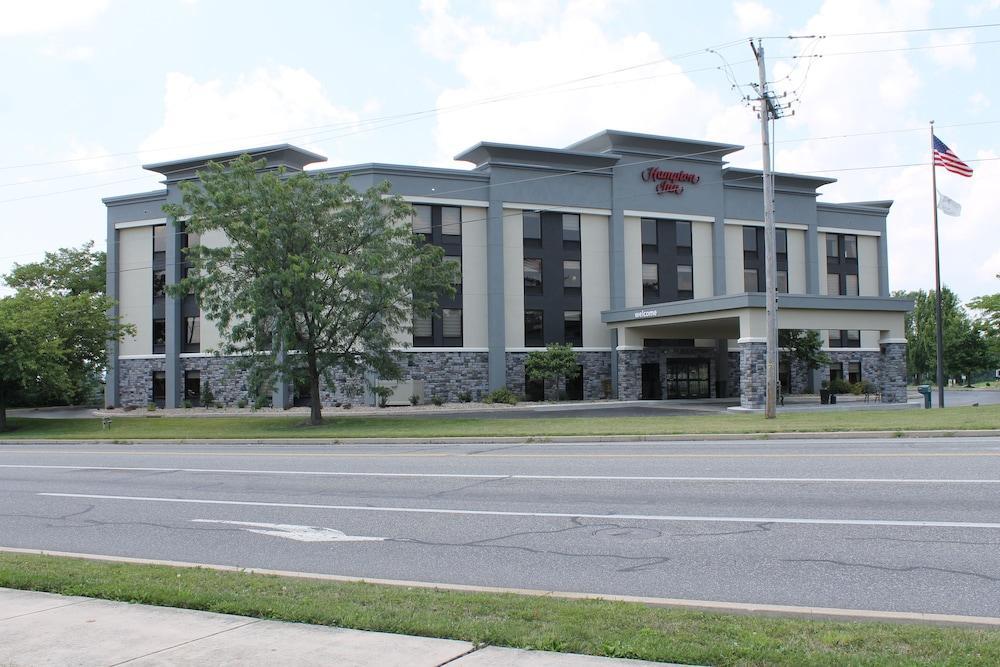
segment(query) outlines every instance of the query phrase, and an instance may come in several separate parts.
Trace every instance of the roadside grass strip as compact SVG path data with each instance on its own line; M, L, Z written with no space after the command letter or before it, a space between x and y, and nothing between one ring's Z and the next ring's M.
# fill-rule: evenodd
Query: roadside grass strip
M844 622L714 613L596 600L570 600L513 594L479 593L286 577L228 571L100 561L50 556L0 553L0 587L5 587L355 629L469 641L477 644L706 665L1000 665L1000 630L868 622Z
M736 414L651 417L473 418L451 414L422 418L385 416L372 417L327 415L322 426L308 426L301 417L223 417L201 418L171 417L123 417L114 419L110 429L102 429L101 419L58 419L12 418L10 424L14 430L0 433L0 439L77 439L100 440L157 439L243 439L505 437L544 438L548 436L727 434L761 434L786 432L881 431L891 435L906 432L939 430L950 431L1000 429L1000 405L959 407L942 410L867 410L849 413L833 412L788 413L769 420L758 414Z

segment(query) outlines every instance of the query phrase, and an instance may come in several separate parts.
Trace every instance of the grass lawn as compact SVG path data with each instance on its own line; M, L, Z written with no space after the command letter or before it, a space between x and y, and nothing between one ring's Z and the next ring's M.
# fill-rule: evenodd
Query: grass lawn
M436 418L328 416L322 426L310 427L299 417L227 417L205 418L166 417L124 417L115 419L111 430L102 430L100 419L52 419L12 418L10 423L14 430L0 434L0 439L88 439L121 440L149 438L189 439L324 438L329 439L367 437L371 438L511 436L644 435L717 433L751 433L872 430L889 432L935 430L1000 429L1000 406L959 407L942 410L867 410L852 412L839 411L781 414L776 420L766 420L760 415L705 415L654 417L472 418L446 414Z
M707 665L1000 665L1000 631L881 623L821 621L720 614L651 607L630 603L552 599L510 594L472 593L354 583L345 583L197 569L91 561L57 557L0 553L0 586L331 626L464 640L482 644Z

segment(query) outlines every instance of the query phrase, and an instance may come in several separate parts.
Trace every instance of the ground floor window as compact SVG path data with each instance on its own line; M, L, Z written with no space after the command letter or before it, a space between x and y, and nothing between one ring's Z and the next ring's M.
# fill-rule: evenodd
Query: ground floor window
M184 381L184 400L194 405L200 404L201 391L200 376L200 371L196 370L190 370L185 372Z
M861 362L849 362L848 367L848 380L852 385L862 381L861 366Z
M311 406L312 402L311 387L308 379L297 379L294 386L293 406L298 407L307 407Z
M838 379L843 379L843 370L841 366L837 365L830 368L829 371L829 379L831 382Z
M152 398L154 403L161 407L165 405L166 389L166 373L162 371L154 371L152 375Z
M571 377L566 377L565 384L566 400L583 400L584 396L583 369L583 365L578 365L576 374Z
M544 401L544 380L526 378L525 383L525 401L536 402Z
M709 361L704 359L667 359L666 397L679 399L696 398L710 398L710 384Z

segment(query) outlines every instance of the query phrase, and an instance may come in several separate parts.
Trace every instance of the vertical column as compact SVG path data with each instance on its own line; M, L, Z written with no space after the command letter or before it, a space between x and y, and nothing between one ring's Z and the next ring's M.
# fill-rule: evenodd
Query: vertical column
M641 371L642 337L626 328L618 328L616 331L615 362L612 368L617 374L617 399L622 400L638 400L641 395Z
M180 406L183 384L181 375L183 371L180 359L181 342L184 334L181 313L182 297L172 296L168 291L165 298L165 408L176 408ZM165 269L167 286L174 285L180 281L181 273L181 244L180 227L175 220L168 218L166 233L166 246ZM180 203L182 198L176 182L168 185L167 203Z
M906 383L906 343L904 339L883 338L880 342L880 354L881 370L880 377L882 397L882 401L886 403L903 403L907 402Z
M819 294L819 282L820 278L819 273L818 246L818 234L816 225L810 224L806 232L805 250L806 258L806 294Z
M763 409L766 401L766 340L754 339L740 339L740 389L741 407L755 409Z
M879 265L878 276L879 274L879 295L882 297L890 297L888 271L887 228L887 224L885 219L883 219L881 233L878 239Z
M119 252L118 231L114 228L109 209L106 236L107 240L106 257L106 294L112 301L112 306L108 312L108 318L117 318L120 313L118 304L119 300ZM107 342L107 368L105 390L105 406L119 407L119 341L115 339Z
M489 358L488 363L489 389L493 390L506 387L506 346L504 276L504 230L503 203L499 198L490 198L487 214L487 287L488 343Z
M615 200L614 194L615 190L613 177L612 182L612 210L608 225L609 243L609 282L610 310L617 310L625 307L626 290L625 285L625 270L624 209ZM618 329L611 331L610 340L611 353L610 358L610 379L612 396L624 401L620 388L619 355L618 349L619 341Z

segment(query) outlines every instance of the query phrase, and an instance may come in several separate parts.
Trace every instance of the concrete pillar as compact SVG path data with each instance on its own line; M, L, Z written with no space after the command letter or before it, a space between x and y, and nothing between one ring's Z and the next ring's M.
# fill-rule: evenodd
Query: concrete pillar
M766 342L755 339L740 339L741 352L740 359L740 392L741 406L745 408L764 409L766 398Z
M491 198L487 209L487 259L486 263L487 277L487 309L488 373L489 390L494 390L506 387L507 383L506 370L506 344L504 278L504 228L503 203L501 199Z
M115 228L109 211L107 228L106 273L106 292L113 304L108 313L109 318L117 318L120 313L118 304L119 298L118 278L119 274L119 253L118 232ZM107 347L107 370L105 378L105 406L119 407L119 360L120 348L119 341L115 339L108 342Z

